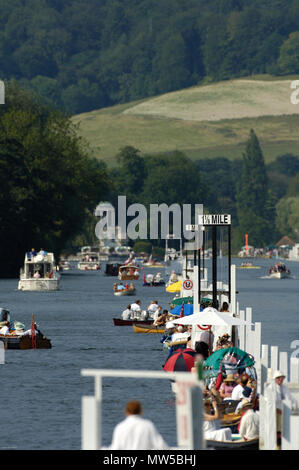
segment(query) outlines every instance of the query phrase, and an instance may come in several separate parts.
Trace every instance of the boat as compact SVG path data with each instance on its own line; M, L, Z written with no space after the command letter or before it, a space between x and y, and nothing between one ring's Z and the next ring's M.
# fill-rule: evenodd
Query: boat
M55 264L54 254L41 250L38 254L33 250L25 254L24 266L20 271L20 276L18 284L18 289L24 291L55 291L59 289L59 285L60 275Z
M110 276L118 276L119 270L119 269L122 265L118 263L106 263L105 274L105 275Z
M134 323L133 326L134 332L137 333L154 333L163 334L165 330L165 328L160 326L156 326L146 325L142 323L139 321L138 323Z
M270 267L269 272L270 279L271 278L275 278L280 279L289 278L291 274L290 270L286 267L286 265L280 262L277 262L274 266Z
M117 285L116 282L113 287L114 295L117 296L121 296L134 295L136 291L136 289L133 283L132 283L129 285L126 284L124 287L121 283L121 285Z
M70 265L69 261L65 260L61 260L59 264L59 270L63 271L67 271L71 269L71 265Z
M113 318L114 327L115 326L129 326L137 323L143 325L152 325L154 321L153 319L144 320L136 319L124 320L120 318Z
M231 441L218 441L209 439L205 440L206 446L207 449L224 450L259 450L259 438L252 439L250 440L246 440L242 439L240 435L234 435L233 433Z
M161 273L157 273L157 275L150 274L144 275L143 282L143 286L158 286L165 285L165 281L164 280L161 276Z
M79 270L99 270L100 268L100 259L99 250L90 246L85 246L81 248L81 252L77 254L79 259L77 266Z
M120 281L127 280L138 280L140 275L139 269L140 268L134 265L129 264L127 265L123 265L119 267L118 277Z
M154 261L151 254L149 258L149 259L143 262L142 265L147 268L162 268L165 266L162 263L155 260Z
M238 269L259 269L262 267L260 266L256 266L252 264L254 263L248 262L242 262L240 266L237 266Z
M4 334L0 333L0 340L4 345L4 349L51 349L51 341L42 334L37 328L37 326L34 322L34 317L32 316L31 328L25 332L23 323L21 323L16 321L12 322L10 311L5 308L0 308L0 328L5 327L9 333ZM35 332L34 336L32 336L33 329ZM13 322L13 328L11 326Z

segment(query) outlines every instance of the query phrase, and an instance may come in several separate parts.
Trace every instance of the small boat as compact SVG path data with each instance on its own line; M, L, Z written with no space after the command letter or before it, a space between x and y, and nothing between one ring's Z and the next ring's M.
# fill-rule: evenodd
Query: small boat
M25 254L24 266L20 271L20 278L18 284L18 290L27 291L55 291L59 289L59 285L60 275L55 264L54 254L42 250L38 253L33 249L32 251Z
M41 335L36 335L34 344L32 340L32 337L28 335L24 336L12 335L0 335L0 341L4 343L4 349L16 349L20 350L31 349L51 349L51 341L47 338Z
M127 264L129 265L124 265L119 267L119 271L118 276L119 280L123 281L124 280L138 280L140 275L139 269L140 268L134 265L131 265Z
M158 286L165 285L165 281L164 280L161 276L161 273L157 273L157 275L150 274L144 275L143 282L143 286Z
M117 286L116 282L113 287L114 295L117 296L127 296L134 295L136 291L135 287L132 282L129 286L127 285L125 286L121 285Z
M262 267L260 266L256 266L252 264L254 263L248 262L242 262L240 266L237 266L238 269L259 269Z
M59 264L59 270L63 271L67 271L71 269L71 265L70 265L69 261L65 260L61 260Z
M280 262L279 262L274 265L275 266L270 267L269 272L270 279L271 278L275 278L280 279L289 278L291 274L290 270L286 267L286 265Z
M163 334L165 330L165 327L158 326L154 326L146 325L140 322L133 324L133 328L135 333L154 333Z
M85 246L81 248L81 252L79 253L78 254L79 261L77 266L79 270L82 270L87 271L91 270L95 271L100 269L100 257L99 252L100 251L95 248L89 246Z
M115 326L127 326L132 325L137 323L143 325L152 325L154 321L153 319L144 320L136 319L124 320L120 318L113 318L114 327Z
M217 441L209 439L205 441L207 450L208 449L223 450L258 450L259 448L259 438L257 438L249 440L245 440L240 437L242 436L234 435L233 436L233 440L231 441Z
M25 332L23 323L18 322L14 322L12 328L12 321L10 311L4 308L0 308L0 325L1 331L0 336L0 340L4 345L4 349L51 349L51 341L42 334L37 328L37 326L34 322L34 317L32 316L31 328ZM5 334L3 334L2 326L6 329ZM33 331L34 335L32 336Z
M152 259L152 255L150 255L149 259L143 262L143 266L149 268L162 268L165 266L162 263Z

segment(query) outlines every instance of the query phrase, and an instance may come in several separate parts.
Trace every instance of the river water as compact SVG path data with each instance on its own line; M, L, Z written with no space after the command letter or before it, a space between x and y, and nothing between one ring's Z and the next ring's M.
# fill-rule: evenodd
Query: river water
M17 291L17 279L0 280L0 306L7 307L13 314L14 319L22 322L29 328L33 313L41 331L52 341L52 350L5 351L5 363L0 365L2 405L0 409L0 449L43 450L79 450L81 446L81 397L94 394L94 379L81 376L81 369L92 368L160 370L167 354L162 348L157 334L135 334L132 327L113 327L112 317L118 317L131 298L113 296L112 286L116 278L104 276L105 262L99 272L83 272L75 269L62 273L59 291L46 293ZM286 262L292 273L292 278L283 280L269 279L268 270L275 260L258 259L254 262L262 269L237 269L237 298L241 308L253 307L253 321L262 321L262 344L278 345L280 351L293 352L292 342L299 339L299 307L298 303L299 283L299 262ZM153 421L169 445L176 446L176 430L175 403L169 382L165 380L112 378L103 380L102 431L102 445L109 445L114 427L123 417L123 407L130 398L142 401L145 416ZM164 287L142 287L142 278L136 282L136 298L141 299L143 308L152 300L157 300L165 309L173 296L166 292ZM225 258L218 261L218 280L227 281L227 262ZM234 264L240 265L241 259L234 259ZM145 273L155 271L146 268Z

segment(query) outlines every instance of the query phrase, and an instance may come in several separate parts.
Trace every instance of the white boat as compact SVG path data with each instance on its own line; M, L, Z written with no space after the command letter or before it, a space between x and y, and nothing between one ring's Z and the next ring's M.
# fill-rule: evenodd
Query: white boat
M20 277L18 285L18 289L24 291L55 291L59 289L59 285L60 275L57 270L53 253L49 253L42 250L38 253L32 252L25 253L24 267L20 271Z
M284 264L280 262L279 262L269 269L269 274L270 278L275 278L280 279L289 278L291 274L290 270Z
M85 270L83 271L92 270L99 270L100 268L100 256L99 251L94 248L90 246L85 246L81 248L81 252L77 254L79 259L77 266L79 270Z

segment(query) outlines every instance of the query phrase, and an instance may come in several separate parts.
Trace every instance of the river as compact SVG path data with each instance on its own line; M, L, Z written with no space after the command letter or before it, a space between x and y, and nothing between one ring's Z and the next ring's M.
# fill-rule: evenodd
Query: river
M81 376L81 370L87 368L137 369L160 370L167 354L162 348L157 334L134 334L132 327L113 327L112 317L118 317L131 298L115 297L111 288L116 278L104 276L105 262L99 272L82 272L75 269L62 273L59 291L46 293L17 291L17 279L0 279L0 305L9 309L13 314L14 319L22 322L29 328L33 313L41 331L52 341L52 350L5 351L5 363L0 365L2 405L0 409L1 423L0 449L39 450L79 450L81 446L81 399L83 395L92 395L94 391L94 382L92 378ZM278 280L268 278L268 269L276 260L259 259L254 262L261 269L237 269L237 299L241 308L253 307L253 321L262 321L262 344L278 345L280 351L293 352L291 341L299 340L299 307L298 303L299 281L299 262L286 262L292 273L291 279ZM153 421L169 445L176 446L176 430L175 403L169 382L165 380L115 379L103 380L102 433L102 445L109 445L114 427L123 417L123 408L127 400L135 398L142 402L145 416ZM152 300L157 300L165 309L173 296L166 292L164 287L142 287L142 278L136 282L136 298L141 299L143 308ZM227 281L226 257L218 261L218 280ZM234 259L234 264L240 265L241 259ZM148 269L144 273L155 271Z

